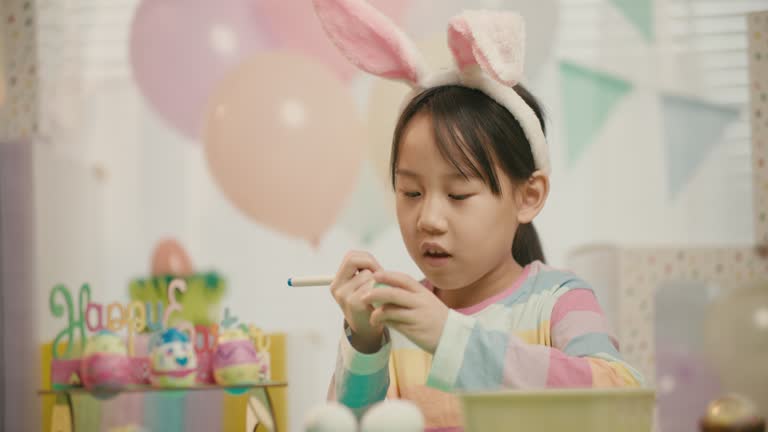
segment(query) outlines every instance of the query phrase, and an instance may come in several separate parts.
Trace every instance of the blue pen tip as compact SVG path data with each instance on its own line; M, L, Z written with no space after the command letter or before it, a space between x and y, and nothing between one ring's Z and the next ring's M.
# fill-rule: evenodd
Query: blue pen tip
M293 286L292 283L292 278L289 278L287 282L288 286Z

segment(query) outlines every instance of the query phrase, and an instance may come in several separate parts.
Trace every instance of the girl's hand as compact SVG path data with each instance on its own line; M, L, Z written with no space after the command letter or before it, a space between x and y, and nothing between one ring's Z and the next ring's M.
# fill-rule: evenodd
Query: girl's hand
M449 308L430 291L420 283L406 274L383 271L374 272L375 282L387 285L387 287L379 287L366 293L364 301L369 304L381 304L373 312L370 319L371 325L377 327L385 324L400 332L425 351L434 354L436 349L449 313Z
M373 289L374 282L373 273L381 269L380 265L369 253L357 251L350 251L344 258L338 270L330 287L331 292L335 300L340 307L348 324L352 331L351 345L358 351L364 353L374 353L380 349L383 331L383 326L371 324L370 319L373 308L363 300L364 296Z

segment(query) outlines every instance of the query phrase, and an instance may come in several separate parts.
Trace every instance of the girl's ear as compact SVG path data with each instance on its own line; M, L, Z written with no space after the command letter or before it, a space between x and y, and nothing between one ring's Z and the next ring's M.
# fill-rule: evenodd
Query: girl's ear
M516 196L518 207L518 216L517 214L518 223L523 224L532 222L534 218L538 215L544 206L549 192L549 178L543 171L539 170L532 174L530 178L516 188Z

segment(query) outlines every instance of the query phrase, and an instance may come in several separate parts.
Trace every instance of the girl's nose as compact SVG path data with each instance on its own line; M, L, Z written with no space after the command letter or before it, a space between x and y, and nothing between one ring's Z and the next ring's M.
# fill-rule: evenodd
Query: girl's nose
M441 234L445 232L447 228L447 224L442 209L442 203L437 199L429 198L424 200L419 216L417 227L420 231L433 235Z

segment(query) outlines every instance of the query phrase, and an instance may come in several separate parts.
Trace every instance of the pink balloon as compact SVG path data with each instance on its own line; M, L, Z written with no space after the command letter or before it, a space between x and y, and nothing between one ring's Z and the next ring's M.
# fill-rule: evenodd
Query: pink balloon
M204 136L208 166L221 191L238 208L254 220L287 234L297 236L316 244L326 229L333 223L354 187L360 164L365 135L350 93L329 70L304 57L282 52L259 54L241 65L220 84L212 99Z
M217 82L233 67L249 56L268 46L269 41L262 31L263 23L252 0L228 0L219 2L208 0L143 0L136 10L131 29L130 56L134 77L141 91L151 105L166 122L186 136L195 139L199 137L210 93Z
M335 72L342 80L347 81L358 71L339 51L326 35L317 17L312 0L260 0L255 2L262 16L266 18L266 22L278 48L308 55L324 64ZM371 4L396 22L401 21L411 0L368 0Z

